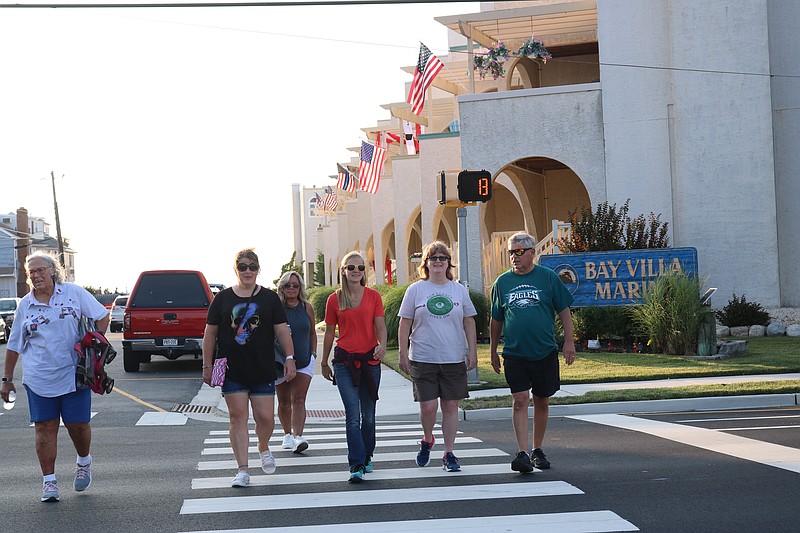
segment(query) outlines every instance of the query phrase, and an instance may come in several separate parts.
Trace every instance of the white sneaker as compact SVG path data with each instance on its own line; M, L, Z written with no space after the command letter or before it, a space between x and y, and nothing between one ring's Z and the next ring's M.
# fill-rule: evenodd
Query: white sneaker
M302 436L294 437L294 445L292 448L293 453L297 453L298 454L304 452L309 446L308 442L306 438Z
M250 482L250 477L248 473L244 471L239 471L234 478L231 483L231 487L246 487Z
M276 463L274 458L271 452L268 450L259 453L261 459L262 469L266 474L273 474L276 470Z
M293 449L294 447L294 438L292 434L285 434L283 438L282 444L281 447L283 449Z

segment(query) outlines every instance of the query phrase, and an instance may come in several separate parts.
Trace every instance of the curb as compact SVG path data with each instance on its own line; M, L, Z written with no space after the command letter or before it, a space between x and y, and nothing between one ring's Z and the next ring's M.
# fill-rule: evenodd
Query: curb
M567 416L591 414L618 414L651 413L682 411L695 411L729 409L767 408L790 407L800 405L800 394L772 394L767 395L731 396L641 401L594 403L567 405L554 405L550 407L549 414L550 418L557 416ZM488 420L511 419L513 408L501 408L474 410L461 410L461 420ZM533 408L529 407L529 417L533 412Z

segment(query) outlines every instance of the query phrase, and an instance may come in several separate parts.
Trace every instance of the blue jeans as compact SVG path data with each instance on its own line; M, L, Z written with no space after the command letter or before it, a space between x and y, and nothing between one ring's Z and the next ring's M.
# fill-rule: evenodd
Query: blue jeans
M333 364L336 382L346 413L346 434L348 449L348 458L349 466L363 465L373 455L376 441L375 432L375 415L376 401L372 399L368 386L362 379L359 387L355 387L353 383L350 368L343 363L338 362ZM380 364L376 365L368 365L377 386L379 386L381 371Z

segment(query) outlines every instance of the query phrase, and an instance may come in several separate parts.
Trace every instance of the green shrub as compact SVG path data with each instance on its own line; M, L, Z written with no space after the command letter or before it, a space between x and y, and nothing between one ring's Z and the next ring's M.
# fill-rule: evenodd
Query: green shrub
M477 314L475 317L476 330L478 339L488 339L489 335L490 307L490 299L484 294L477 291L469 290L469 296L476 310Z
M388 288L382 296L385 315L385 320L387 331L387 344L393 346L398 346L398 334L399 320L398 313L405 293L409 285L398 286L397 285L387 286Z
M626 345L636 337L637 331L631 319L631 309L626 307L600 307L592 306L577 309L573 311L573 323L574 335L578 340L583 341L590 339L611 339L624 340Z
M316 321L319 322L324 320L325 312L325 308L329 295L333 293L338 288L333 286L320 286L307 289L308 297L314 311Z
M716 316L720 323L729 327L758 325L767 326L771 320L769 314L760 304L753 302L747 302L744 293L739 299L734 292L732 298L722 310L715 311Z
M645 291L643 304L632 308L633 319L641 334L649 338L654 346L654 350L666 354L679 355L696 354L699 330L703 314L708 310L699 301L701 282L697 277L688 275L682 272L671 272L661 276Z

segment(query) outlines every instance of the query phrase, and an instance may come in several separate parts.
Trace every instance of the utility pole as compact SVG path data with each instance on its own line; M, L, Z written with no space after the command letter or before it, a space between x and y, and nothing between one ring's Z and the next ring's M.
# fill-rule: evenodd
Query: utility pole
M54 177L54 173L55 172L51 171L51 178L53 194L57 236L59 255L59 261L62 267L66 269L62 237L60 223L58 206L56 196L56 191Z

